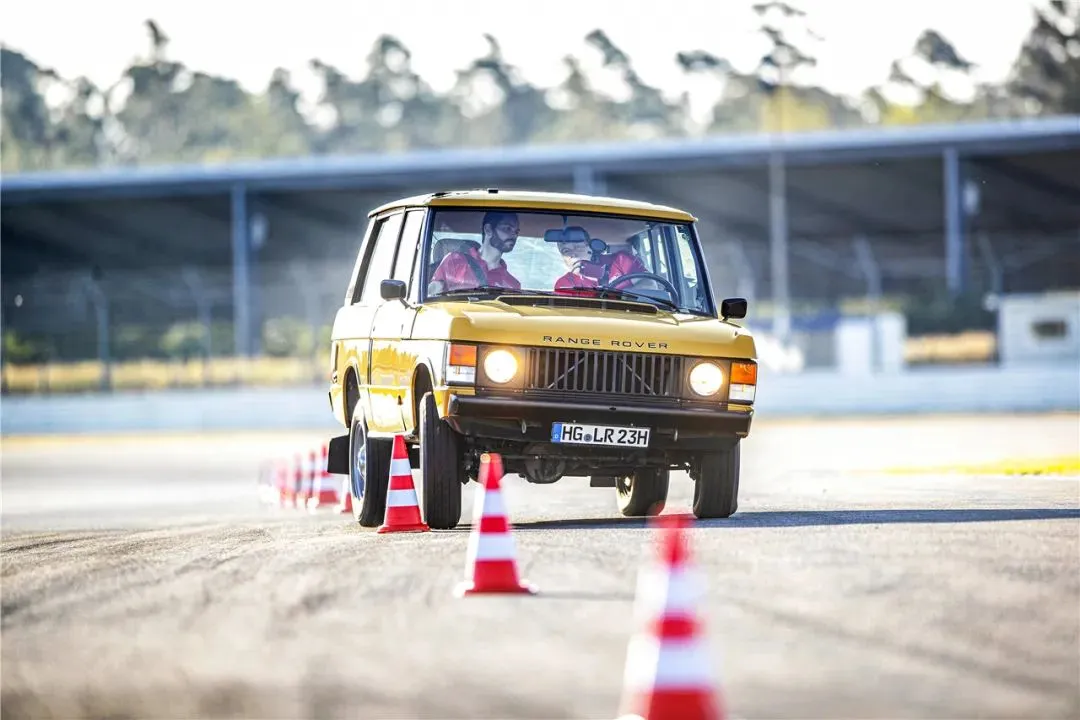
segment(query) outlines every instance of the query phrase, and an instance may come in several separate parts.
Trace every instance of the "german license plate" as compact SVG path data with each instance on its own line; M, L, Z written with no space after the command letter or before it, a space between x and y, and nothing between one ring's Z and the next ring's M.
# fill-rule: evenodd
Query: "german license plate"
M650 428L623 427L585 424L559 423L553 423L551 438L554 443L627 447L647 447L649 442Z

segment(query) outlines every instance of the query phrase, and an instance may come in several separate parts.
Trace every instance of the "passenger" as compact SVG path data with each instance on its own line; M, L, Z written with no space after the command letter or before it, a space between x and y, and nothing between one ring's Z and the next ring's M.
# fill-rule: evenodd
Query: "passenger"
M558 243L558 248L569 271L555 281L555 290L578 288L596 288L602 284L617 289L628 289L634 286L634 281L629 281L629 287L620 288L618 283L612 281L626 274L648 272L641 260L627 251L620 251L613 254L600 256L601 262L593 262L589 259L591 252L587 242Z
M519 232L518 214L510 212L492 211L485 214L482 223L482 243L478 248L474 245L462 251L452 251L446 255L434 273L428 287L428 293L434 295L450 290L483 286L490 286L520 289L521 284L508 270L503 255L514 250Z
M479 249L480 244L470 239L454 237L443 237L434 243L431 254L431 261L428 265L428 277L433 276L440 264L446 256L452 252L465 252L469 247ZM443 228L443 231L449 231L449 228Z

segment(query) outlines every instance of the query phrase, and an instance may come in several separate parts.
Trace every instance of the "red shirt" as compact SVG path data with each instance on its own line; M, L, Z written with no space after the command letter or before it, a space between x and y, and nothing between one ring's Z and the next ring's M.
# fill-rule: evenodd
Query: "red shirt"
M505 261L500 258L499 265L491 269L480 255L479 249L471 246L466 252L486 273L486 278L478 276L473 264L468 261L461 252L452 252L445 256L433 275L431 280L442 282L446 291L485 285L520 289L520 282L509 273Z
M607 258L600 258L608 261L601 264L587 263L583 265L584 274L578 275L570 271L559 278L554 285L555 289L586 288L598 288L599 280L602 276L604 263L609 266L608 284L617 288L617 284L610 282L623 275L648 271L640 259L623 250ZM593 273L597 277L590 277Z

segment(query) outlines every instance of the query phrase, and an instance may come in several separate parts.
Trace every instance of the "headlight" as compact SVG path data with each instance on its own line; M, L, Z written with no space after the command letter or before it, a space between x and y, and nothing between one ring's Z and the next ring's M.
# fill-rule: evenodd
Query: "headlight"
M487 377L492 381L499 384L504 384L513 379L517 371L517 362L515 357L511 352L501 349L496 349L487 354L484 359L484 370Z
M689 377L690 387L697 395L705 397L712 396L719 391L723 383L723 373L718 366L710 362L703 362L696 365L692 370Z

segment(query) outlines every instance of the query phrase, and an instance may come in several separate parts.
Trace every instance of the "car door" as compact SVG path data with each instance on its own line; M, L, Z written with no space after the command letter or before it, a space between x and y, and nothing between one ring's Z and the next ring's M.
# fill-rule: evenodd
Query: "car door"
M361 251L348 304L340 310L335 322L335 337L340 338L342 350L345 354L342 365L355 367L360 394L358 399L370 424L378 412L378 404L372 396L371 365L372 338L371 333L376 313L383 302L379 287L381 281L390 275L404 216L403 212L399 211L376 219L367 244Z
M372 411L378 426L371 429L381 432L403 432L405 428L403 413L417 360L417 349L408 341L417 311L413 303L394 300L381 303L375 314L371 330L372 342L371 360L373 401L378 397L378 407ZM409 298L417 297L410 283L417 253L421 242L425 213L423 209L413 209L406 212L392 273L388 277L405 282Z

